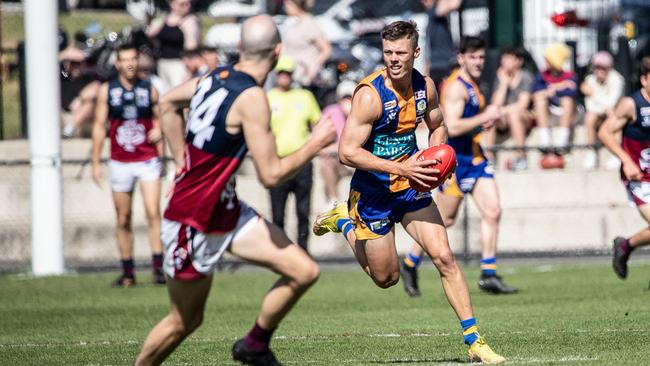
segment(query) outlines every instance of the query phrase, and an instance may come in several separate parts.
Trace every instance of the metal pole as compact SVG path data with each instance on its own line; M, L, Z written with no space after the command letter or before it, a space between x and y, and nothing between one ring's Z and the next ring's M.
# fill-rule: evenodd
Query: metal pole
M468 201L466 197L463 201L463 217L462 221L463 239L463 254L462 252L463 263L468 266L470 259L470 254L469 231L469 214Z
M25 44L28 109L28 121L30 138L32 235L32 269L35 276L60 274L64 271L62 234L63 230L61 151L59 120L59 106L60 96L58 58L57 21L58 5L56 1L24 0L26 43Z

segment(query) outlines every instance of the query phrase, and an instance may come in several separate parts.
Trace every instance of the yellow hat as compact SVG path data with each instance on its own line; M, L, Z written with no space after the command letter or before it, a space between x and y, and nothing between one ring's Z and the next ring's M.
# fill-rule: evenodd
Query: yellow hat
M275 67L275 71L278 72L283 72L292 73L295 69L295 63L293 59L287 56L283 55L281 56L280 56Z
M555 69L562 70L564 65L571 53L571 49L566 45L562 43L553 43L546 47L544 51L544 57L549 64Z

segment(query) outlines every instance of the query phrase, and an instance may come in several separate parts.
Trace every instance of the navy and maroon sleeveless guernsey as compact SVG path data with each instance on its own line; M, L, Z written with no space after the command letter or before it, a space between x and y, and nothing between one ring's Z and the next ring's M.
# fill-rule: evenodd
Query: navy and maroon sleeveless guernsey
M109 133L111 144L111 159L122 162L136 162L149 160L158 156L156 145L148 142L147 135L153 126L153 113L151 99L151 84L147 81L138 78L132 89L127 89L120 82L118 77L108 82L108 107Z
M240 204L236 196L234 175L248 151L242 130L234 135L226 131L226 118L236 98L244 91L257 85L256 81L248 74L234 70L231 65L217 68L201 81L190 103L190 114L186 129L185 164L182 174L177 178L173 195L164 214L164 218L188 225L204 233L218 234L230 231L236 226L240 211Z
M633 100L635 105L636 117L634 121L629 122L624 126L623 131L622 147L630 156L640 169L643 174L641 181L650 182L650 101L645 98L640 90L630 96ZM624 181L626 179L621 166L621 176Z

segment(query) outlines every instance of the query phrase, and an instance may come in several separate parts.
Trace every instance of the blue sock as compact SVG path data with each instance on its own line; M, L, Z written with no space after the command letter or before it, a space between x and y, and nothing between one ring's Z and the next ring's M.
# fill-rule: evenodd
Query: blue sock
M482 276L495 276L497 267L496 262L496 258L497 257L494 256L490 257L484 258L480 260L480 264L481 272Z
M416 269L419 265L421 260L421 256L417 256L412 253L412 251L410 251L404 259L404 263L410 267L415 267Z
M477 341L480 336L476 323L476 318L472 317L461 321L460 320L460 324L463 330L464 343L471 346L475 342Z
M342 218L337 220L336 225L338 230L339 230L346 238L348 233L353 227L353 226L349 218Z

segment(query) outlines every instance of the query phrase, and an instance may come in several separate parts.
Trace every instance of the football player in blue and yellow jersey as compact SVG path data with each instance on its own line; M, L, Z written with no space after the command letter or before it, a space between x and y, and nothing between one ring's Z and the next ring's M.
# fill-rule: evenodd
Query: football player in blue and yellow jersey
M503 357L493 352L478 333L466 281L451 252L443 220L429 192L420 193L410 187L409 180L431 187L436 180L430 175L436 171L426 167L432 165L433 161L416 161L419 155L415 139L415 127L423 121L429 129L429 146L444 143L448 138L433 81L413 68L415 58L419 56L418 33L414 22L398 21L385 27L381 32L384 62L386 67L366 77L357 87L352 99L352 109L342 134L339 147L339 157L342 163L356 169L351 184L349 200L318 216L313 228L316 235L322 235L328 232L341 232L349 243L360 265L378 287L389 288L399 281L399 260L395 246L395 224L400 222L410 236L428 253L440 274L446 296L460 321L465 341L470 347L468 352L471 360L492 363L505 362Z
M501 212L499 196L492 169L480 144L482 132L493 127L495 121L502 117L500 108L493 105L485 107L485 101L477 84L482 74L485 57L485 42L479 37L465 37L460 41L458 59L460 67L451 74L445 82L442 90L441 101L445 114L449 138L448 144L452 146L456 153L458 165L454 176L440 187L437 201L444 215L444 221L447 227L453 224L461 202L465 194L471 194L480 212L481 218L480 238L482 253L480 264L481 274L478 285L481 290L495 294L509 294L516 293L518 289L507 286L496 272L496 257L497 237ZM422 251L419 246L415 245L400 264L403 273L405 289L410 296L419 295L416 268L419 263Z

